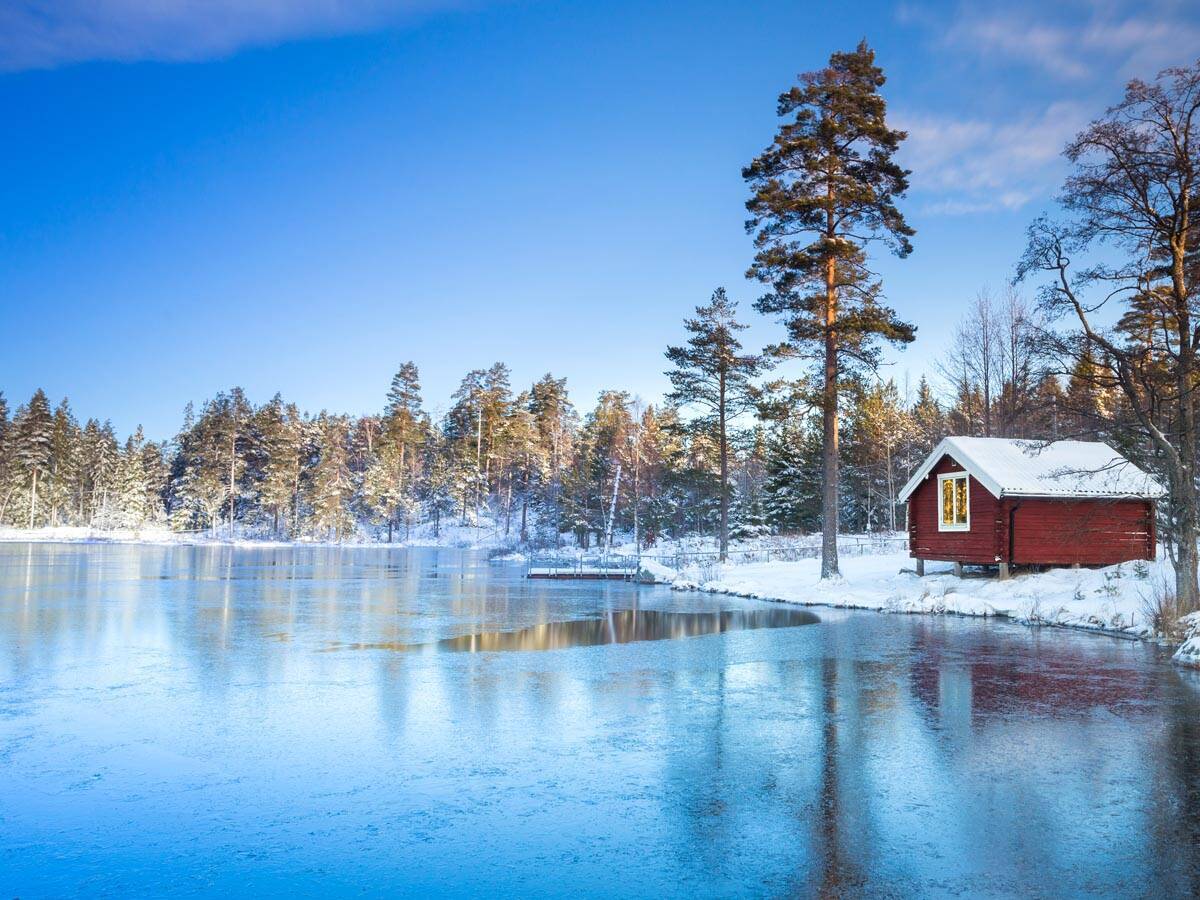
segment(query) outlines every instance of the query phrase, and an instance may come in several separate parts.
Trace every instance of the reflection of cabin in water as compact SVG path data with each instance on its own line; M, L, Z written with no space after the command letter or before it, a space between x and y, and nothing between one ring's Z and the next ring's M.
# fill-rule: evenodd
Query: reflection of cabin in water
M1154 501L1166 492L1152 477L1103 443L1073 441L1039 442L992 438L948 437L938 445L901 491L898 499L907 502L910 553L917 561L918 574L923 574L925 560L952 561L960 573L962 565L996 565L1004 578L1012 565L1108 565L1129 560L1154 560L1156 540Z

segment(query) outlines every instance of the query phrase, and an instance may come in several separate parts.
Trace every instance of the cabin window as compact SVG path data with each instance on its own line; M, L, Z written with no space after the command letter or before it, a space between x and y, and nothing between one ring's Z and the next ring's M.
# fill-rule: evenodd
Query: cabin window
M939 504L940 508L939 531L969 531L969 493L967 472L939 476Z

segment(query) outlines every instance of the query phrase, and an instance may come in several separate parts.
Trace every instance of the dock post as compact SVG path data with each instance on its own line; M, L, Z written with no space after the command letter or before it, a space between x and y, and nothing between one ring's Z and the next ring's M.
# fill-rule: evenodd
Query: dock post
M915 565L916 575L922 578L925 574L925 561L921 558L917 558L915 561Z
M953 565L953 572L954 576L959 578L963 577L963 563L955 561Z
M998 580L1004 581L1009 579L1010 573L1009 563L1005 561L1001 561L998 565Z

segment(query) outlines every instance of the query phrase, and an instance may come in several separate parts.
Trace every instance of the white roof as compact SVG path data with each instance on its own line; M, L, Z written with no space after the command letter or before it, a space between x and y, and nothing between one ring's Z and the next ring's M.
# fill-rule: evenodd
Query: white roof
M943 456L949 455L995 496L1082 497L1124 497L1157 498L1167 493L1155 479L1104 443L1075 441L1042 442L1011 439L970 437L946 437L934 450L899 493L899 500L905 502Z

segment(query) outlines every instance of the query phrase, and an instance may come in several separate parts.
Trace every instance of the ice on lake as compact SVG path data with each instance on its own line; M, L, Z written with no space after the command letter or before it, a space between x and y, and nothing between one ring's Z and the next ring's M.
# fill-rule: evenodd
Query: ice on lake
M726 896L733 895L1200 895L1200 677L1176 670L1155 647L1091 635L947 618L801 609L624 583L529 581L521 568L466 551L0 544L0 891L8 896L253 894Z

